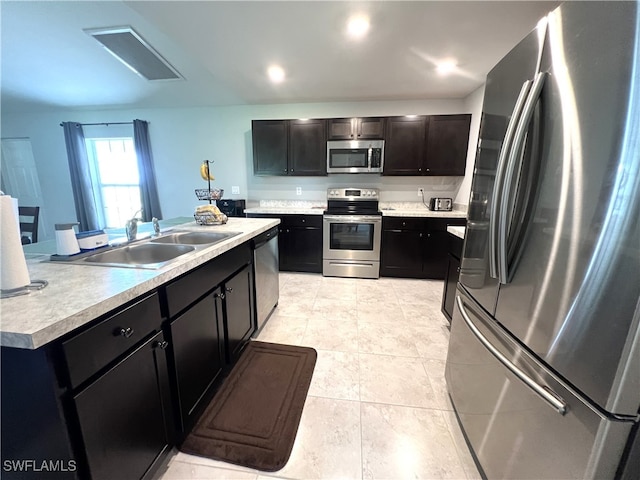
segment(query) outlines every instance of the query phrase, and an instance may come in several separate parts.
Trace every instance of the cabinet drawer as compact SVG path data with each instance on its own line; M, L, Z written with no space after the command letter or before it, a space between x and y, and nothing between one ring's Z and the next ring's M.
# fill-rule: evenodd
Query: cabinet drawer
M420 231L423 230L424 223L424 219L420 218L406 217L383 217L383 230L416 230Z
M322 215L281 215L281 227L313 227L322 228Z
M172 318L198 299L221 283L235 272L251 262L251 251L249 241L227 252L169 284L166 288L166 294L169 318Z
M74 388L102 368L135 345L152 332L160 330L162 320L158 295L155 293L114 314L80 334L64 342L62 347L67 364L72 388Z

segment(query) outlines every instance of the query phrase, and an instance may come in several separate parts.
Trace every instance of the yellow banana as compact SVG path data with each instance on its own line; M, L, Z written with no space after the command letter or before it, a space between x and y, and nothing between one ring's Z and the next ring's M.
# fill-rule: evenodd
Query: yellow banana
M215 179L214 175L210 172L209 167L209 166L206 161L202 163L200 170L201 177L205 180L215 180Z

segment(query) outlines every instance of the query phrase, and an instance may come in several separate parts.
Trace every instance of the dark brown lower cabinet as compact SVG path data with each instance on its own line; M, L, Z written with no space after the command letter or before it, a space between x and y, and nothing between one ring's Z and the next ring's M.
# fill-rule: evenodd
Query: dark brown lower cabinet
M447 271L447 256L449 249L449 241L446 229L448 225L465 226L466 220L462 218L427 218L405 217L385 217L383 218L380 274L384 276L415 278L444 279Z
M413 277L418 278L422 275L423 235L421 231L417 230L389 229L383 229L382 236L381 261L381 272L381 276L407 277Z
M452 318L454 307L456 287L458 282L460 269L460 259L449 254L448 259L448 266L444 284L443 297L441 311L447 317L450 323Z
M78 393L73 398L76 409L90 476L94 480L121 478L140 479L152 470L156 461L164 457L171 444L171 421L168 413L171 409L171 401L167 375L166 344L162 333L158 333L138 347L108 371Z
M243 244L170 283L166 289L166 299L171 318L169 327L173 353L170 366L177 404L177 444L181 443L193 427L213 396L223 375L235 362L254 329L253 304L253 283L251 263L251 251L248 244Z
M443 290L443 295L441 309L442 312L448 319L451 323L453 313L456 291L460 270L460 260L462 253L464 240L452 234L448 234L449 250L447 258L448 263Z
M178 419L179 431L184 435L192 428L199 415L206 405L207 393L222 372L225 364L222 337L222 306L219 299L222 289L218 288L207 295L181 315L171 322L170 328L174 355L174 365L178 394L177 398L179 414Z
M246 266L224 283L221 288L224 293L224 324L227 359L228 363L232 364L237 360L245 344L249 339L254 330L253 312L251 295L252 275L250 267Z
M246 217L255 218L279 218L281 222L278 229L279 271L322 273L322 252L323 246L322 215L289 215L250 214Z

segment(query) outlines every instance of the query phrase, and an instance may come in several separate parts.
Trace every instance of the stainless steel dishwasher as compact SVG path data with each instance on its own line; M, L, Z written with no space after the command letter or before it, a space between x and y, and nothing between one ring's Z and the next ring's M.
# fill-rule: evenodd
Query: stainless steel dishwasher
M278 242L278 228L275 227L257 236L253 241L254 257L256 312L257 325L254 336L258 334L278 303L279 297L279 265Z

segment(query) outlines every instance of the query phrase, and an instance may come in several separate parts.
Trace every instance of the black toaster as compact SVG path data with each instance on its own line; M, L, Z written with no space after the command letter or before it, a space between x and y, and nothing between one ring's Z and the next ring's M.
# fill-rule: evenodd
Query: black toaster
M452 198L447 198L437 197L435 198L431 198L429 208L432 211L451 211L453 206Z

